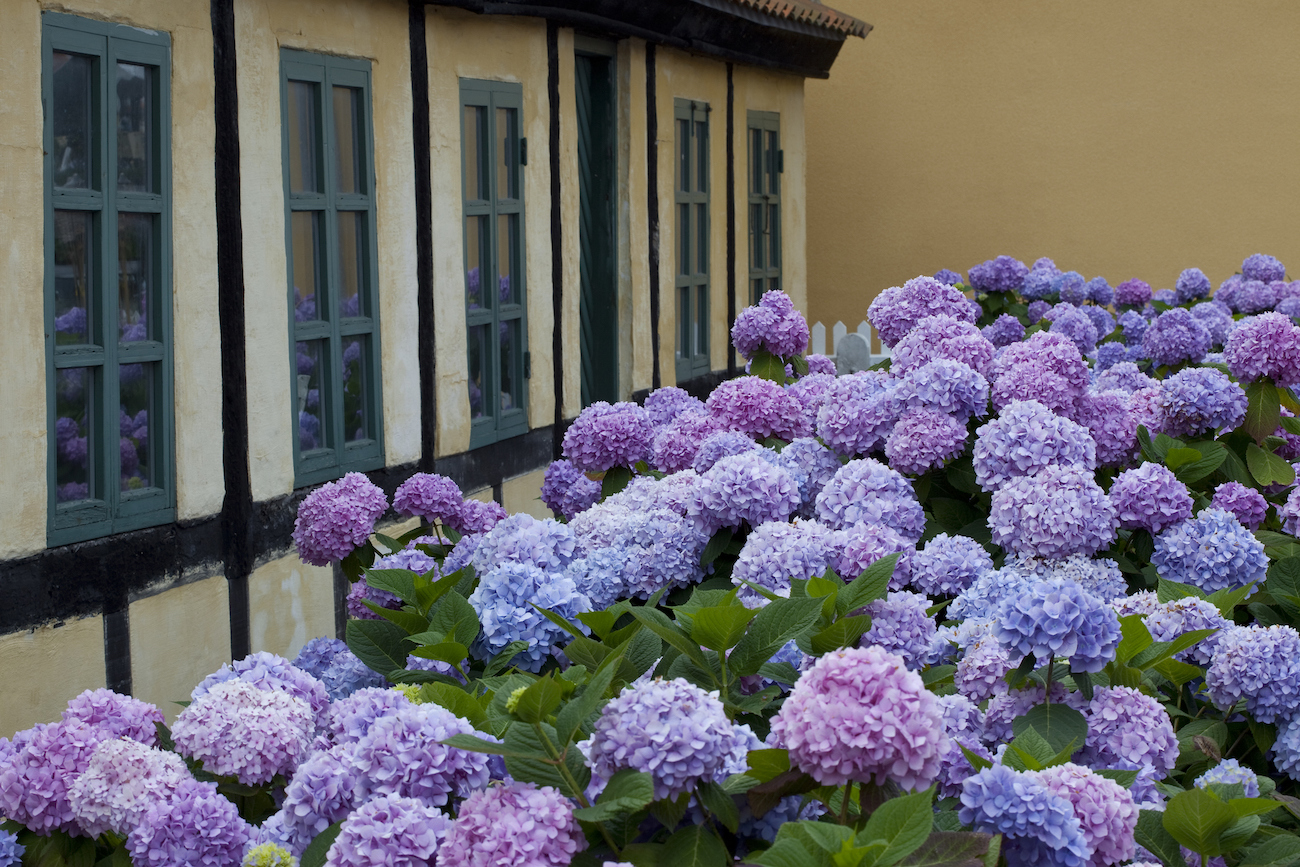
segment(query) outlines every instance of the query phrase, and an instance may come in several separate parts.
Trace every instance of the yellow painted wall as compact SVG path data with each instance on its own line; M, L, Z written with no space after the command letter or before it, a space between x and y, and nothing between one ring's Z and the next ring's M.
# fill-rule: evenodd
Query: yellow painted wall
M251 648L253 652L268 651L293 660L306 642L313 638L335 635L335 624L332 567L317 567L302 563L294 553L258 566L249 577Z
M57 720L70 699L86 689L105 687L103 620L94 616L8 635L0 636L0 671L4 672L3 686L4 701L0 703L0 737L8 737L39 722L51 722Z
M187 700L195 685L230 659L230 631L228 582L222 574L176 587L131 602L128 612L133 696L159 706L170 724L181 709L175 702Z
M632 391L651 388L653 361L649 308L649 266L647 156L647 139L645 41L628 38L618 43L616 62L616 93L618 124L617 157L618 161L617 266L619 277L619 329L628 339L620 341L619 386L621 395L629 395Z
M1300 6L1287 0L1227 4L1109 0L1069 4L1005 0L837 0L832 5L875 25L867 40L849 39L826 81L808 81L810 311L814 320L858 322L876 291L945 267L961 271L1002 252L1027 261L1051 255L1059 266L1116 283L1134 276L1170 288L1183 267L1201 267L1217 286L1251 253L1267 252L1300 269L1300 166L1295 143L1300 132L1300 66L1291 62L1300 21Z

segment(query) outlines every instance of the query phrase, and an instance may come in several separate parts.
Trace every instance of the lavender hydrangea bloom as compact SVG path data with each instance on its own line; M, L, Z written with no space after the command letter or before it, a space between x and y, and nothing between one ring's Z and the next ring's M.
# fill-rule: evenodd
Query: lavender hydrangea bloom
M836 381L836 375L832 373L812 373L801 378L787 387L787 393L794 397L801 405L804 415L810 426L815 426L817 414L825 401L828 391Z
M1211 348L1211 337L1207 328L1185 308L1175 308L1161 313L1145 332L1142 339L1142 349L1157 366L1173 366L1187 362L1195 363L1201 361Z
M519 865L523 867L562 867L569 864L577 852L586 848L586 840L573 814L573 804L554 788L515 782L474 793L465 801L449 831L438 856L438 867L479 867L483 865Z
M1129 762L1139 767L1150 767L1161 778L1174 768L1179 752L1179 745L1168 714L1159 701L1133 688L1120 686L1096 688L1093 699L1082 709L1089 726L1085 750L1078 758L1081 763L1101 767L1116 767L1121 762Z
M596 779L608 780L619 770L631 768L653 776L656 799L673 798L692 789L700 780L711 780L732 758L737 746L735 731L716 692L707 692L681 678L670 680L657 678L633 683L602 708L591 738L581 745Z
M1224 352L1225 363L1239 382L1245 383L1261 377L1270 377L1277 386L1288 387L1300 383L1300 329L1288 318L1280 313L1268 312L1242 321L1228 339Z
M513 641L524 641L529 645L514 658L515 664L527 670L537 672L548 657L552 646L562 640L566 633L532 606L545 608L572 620L576 614L592 610L590 600L579 592L573 580L560 574L549 573L529 563L504 563L485 573L469 601L480 619L482 630L472 649L479 658L489 659Z
M1259 529L1267 515L1268 503L1260 492L1235 481L1230 481L1221 484L1215 488L1211 506L1233 513L1241 523L1253 532Z
M1211 784L1232 785L1242 785L1244 797L1252 798L1259 797L1260 793L1258 777L1252 770L1241 765L1235 758L1224 758L1217 765L1201 774L1193 783L1198 788L1207 789Z
M1087 299L1086 282L1082 275L1074 271L1070 271L1062 274L1053 281L1053 289L1059 296L1061 301L1076 306L1083 304Z
M592 506L599 499L601 491L600 483L586 477L584 473L569 462L562 459L551 463L545 472L540 494L543 503L555 513L570 521L578 513Z
M213 783L187 781L178 788L172 799L154 803L127 838L126 845L133 864L139 867L173 867L177 864L191 864L203 867L226 867L240 863L246 845L252 834L252 828L240 816L234 804L219 793Z
M351 584L345 599L345 605L349 617L356 619L380 619L380 615L373 612L365 603L368 602L380 608L391 610L399 610L402 604L399 597L387 590L370 587L364 576Z
M171 731L179 753L203 764L206 770L220 776L234 776L247 785L267 784L277 775L290 775L310 748L316 725L315 715L307 701L291 693L259 688L244 680L238 679L214 685L180 713Z
M923 595L906 591L896 591L869 604L866 609L872 620L872 627L861 637L861 647L876 646L901 656L909 668L915 670L923 669L936 633L935 619L926 612L930 605L929 599Z
M1157 387L1160 382L1142 373L1133 362L1124 361L1116 364L1097 376L1093 386L1096 393L1111 390L1120 390L1131 393L1143 388Z
M964 284L965 282L961 274L945 268L940 270L933 275L933 279L940 283L951 286L956 286Z
M1159 401L1165 432L1175 437L1194 436L1205 432L1236 429L1244 420L1248 402L1244 389L1220 371L1210 368L1190 368L1173 375L1161 383Z
M263 651L248 656L229 665L223 664L221 668L209 675L195 687L190 696L192 701L197 701L217 685L237 679L261 689L284 692L302 699L307 702L317 720L323 721L329 713L330 699L323 685L314 677L278 655Z
M1097 306L1106 307L1112 304L1115 299L1115 291L1103 277L1098 276L1089 281L1086 285L1087 299Z
M1086 867L1091 853L1082 828L1069 800L1054 793L1033 774L1018 772L1004 765L993 765L967 778L962 785L961 804L958 815L961 822L978 830L1005 835L1003 850L1010 865L1068 865L1072 867Z
M1183 304L1209 295L1211 287L1208 277L1198 268L1189 268L1182 271L1175 284L1175 291L1176 303Z
M836 530L864 522L884 524L913 542L919 540L924 528L925 517L911 484L905 477L876 460L868 458L848 462L842 467L817 496L816 509L818 520Z
M445 746L441 742L459 734L478 734L470 723L438 705L431 704L407 705L376 719L356 745L352 764L357 776L356 798L362 801L382 794L419 798L435 806L444 806L452 796L463 797L471 791L487 784L489 776L487 755Z
M353 764L357 744L348 742L315 752L300 764L286 788L281 809L281 825L289 850L299 857L313 839L333 823L347 817L357 804L356 791L359 783L357 771Z
M1006 692L1008 688L1005 678L1006 673L1015 668L1004 646L991 634L974 643L958 661L954 681L959 693L972 701L980 702Z
M603 472L614 467L633 467L637 462L649 459L654 437L654 430L649 416L644 409L630 402L620 402L612 405L604 401L597 401L585 408L565 432L562 445L564 457L583 472Z
M1000 348L1022 340L1026 330L1024 325L1015 316L1003 313L994 322L982 328L981 333L995 348Z
M1040 301L1053 295L1056 291L1055 287L1056 281L1060 274L1059 270L1053 265L1040 267L1036 262L1026 276L1024 283L1020 290L1021 295L1032 302ZM1031 316L1031 322L1036 321L1037 317Z
M772 721L772 734L776 742L789 750L792 764L824 785L840 785L850 780L883 784L890 781L909 791L929 785L939 774L941 760L949 747L941 706L916 673L908 670L903 659L878 647L835 650L822 656L803 674Z
M1154 536L1171 526L1191 517L1193 502L1186 485L1177 478L1172 471L1162 465L1149 462L1135 468L1126 470L1116 477L1109 495L1121 527L1145 529Z
M402 693L394 689L366 688L332 704L329 726L330 737L336 743L355 743L361 740L375 721L384 716L391 715L413 704Z
M1281 281L1285 279L1285 267L1277 258L1261 253L1256 253L1246 258L1242 263L1241 276L1243 280L1256 280L1266 282Z
M1169 528L1156 537L1152 563L1162 578L1195 586L1208 593L1227 588L1237 588L1265 579L1269 562L1262 543L1230 512L1217 508L1208 508L1195 517Z
M1191 315L1202 323L1210 333L1212 346L1221 346L1225 344L1235 325L1230 312L1225 309L1225 305L1211 301L1200 303L1191 308Z
M1067 657L1072 670L1098 673L1113 657L1121 637L1118 619L1113 610L1071 580L1051 579L1032 584L1025 595L1004 600L998 611L997 638L1010 652L1014 663L1033 652L1039 664L1045 664L1054 658Z
M1096 446L1097 463L1102 466L1123 465L1131 461L1138 450L1136 434L1138 421L1133 411L1132 400L1127 392L1120 390L1085 393L1077 400L1073 419L1087 429Z
M113 737L125 737L148 746L155 746L157 742L157 724L164 722L164 716L155 705L103 688L84 691L70 701L60 717L65 722L75 719L96 727Z
M440 520L444 523L458 512L464 498L457 484L448 477L436 474L416 473L400 485L394 494L393 507L397 514L405 516L418 516L430 524Z
M0 815L25 825L28 829L45 836L57 829L74 835L80 832L69 797L69 788L88 765L96 747L112 737L103 729L75 719L47 725L41 724L15 735L11 755L0 762Z
M787 469L773 464L761 456L761 450L723 458L702 477L697 496L689 506L691 517L700 517L710 533L721 527L738 528L743 521L753 527L772 521L786 521L801 505L798 482ZM817 502L826 494L824 489Z
M891 430L901 410L897 386L885 384L876 376L866 372L838 378L828 390L817 416L817 434L836 454L847 457L865 454L880 446Z
M995 259L986 261L969 269L968 273L970 284L975 290L986 293L1001 292L1014 292L1021 288L1030 270L1024 263L1009 256L999 255Z
M746 606L757 607L767 604L765 598L746 585L752 583L782 597L789 597L792 579L806 580L824 573L830 564L833 554L833 532L815 521L797 521L792 524L781 522L769 522L754 529L747 538L733 567L731 581L739 588L738 597Z
M1016 399L1038 399L1055 412L1070 410L1077 398L1085 391L1090 379L1089 369L1076 345L1064 335L1048 332L1038 332L1022 342L1003 349L990 369L993 404L999 408Z
M299 507L294 526L293 537L300 559L311 565L326 566L331 562L341 560L366 541L373 531L375 522L388 507L387 497L361 473L348 473L340 480L323 485L307 496Z
M654 427L658 429L669 424L682 414L705 411L704 403L680 388L673 386L665 386L654 390L646 398L643 407Z
M690 468L701 444L710 436L723 430L722 422L706 412L694 413L685 413L660 430L655 439L653 447L653 463L661 472L674 473Z
M174 753L162 751L125 738L104 740L96 746L83 772L76 776L68 789L68 799L80 830L88 836L96 837L108 831L125 837L139 822L152 803L169 799L182 781L192 778L182 759Z
M707 409L724 427L757 438L779 437L788 441L810 433L800 402L779 384L754 376L744 376L724 382L715 388L706 402Z
M380 687L386 684L384 677L366 666L341 640L325 637L321 637L306 643L293 664L320 680L332 701L342 699L363 688Z
M508 517L506 511L502 505L492 501L484 501L468 498L462 505L460 511L448 525L462 535L486 533Z
M1087 428L1054 413L1037 401L1013 401L1004 407L998 417L978 428L973 453L973 464L977 482L985 491L992 491L1014 478L1031 475L1051 466L1074 466L1090 471L1096 467L1096 445Z
M1283 531L1292 535L1300 536L1300 487L1292 490L1285 504L1278 509L1278 516L1281 520Z
M1107 603L1127 597L1127 583L1116 561L1104 558L1093 559L1082 555L1075 555L1065 559L1020 559L1008 561L1004 569L1013 570L1027 577L1035 579L1063 579L1075 582L1093 596Z
M1099 335L1098 329L1091 318L1082 309L1065 305L1058 305L1058 309L1054 309L1051 315L1050 332L1063 335L1071 340L1078 349L1081 355L1089 355L1094 351Z
M1300 633L1290 626L1276 625L1268 627L1253 625L1234 628L1221 635L1205 677L1207 691L1212 702L1222 710L1231 709L1242 697L1246 699L1246 709L1258 723L1271 723L1280 718L1292 718L1300 707Z
M480 538L472 560L476 572L483 574L505 564L516 563L532 565L547 571L560 571L574 558L577 542L572 528L551 519L539 520L525 513L518 513L501 522Z
M903 375L934 360L946 358L964 363L981 373L987 372L996 348L975 325L958 317L948 316L934 316L921 319L893 348L890 370L897 375Z
M1294 780L1300 780L1300 717L1292 717L1279 722L1277 730L1277 738L1269 752L1269 756L1278 770Z
M885 452L891 465L899 471L911 475L920 475L932 469L944 466L964 451L968 434L966 426L961 420L939 410L923 407L907 409L900 417L886 441Z
M1095 355L1094 372L1098 374L1109 369L1114 366L1127 360L1128 356L1128 350L1122 343L1114 342L1107 342L1098 345Z
M1222 283L1220 285L1214 296L1213 300L1225 304L1231 312L1236 312L1235 297L1236 292L1242 280L1241 274L1233 274Z
M747 307L738 314L731 330L731 340L737 351L746 358L751 358L761 350L783 358L802 354L808 349L809 331L805 318L794 307L790 297L778 290L771 290L764 294L758 305Z
M892 347L920 320L930 316L948 315L973 323L978 316L962 292L928 277L921 276L908 281L901 287L891 287L880 293L872 302L868 309L868 317L886 346Z
M710 436L700 443L692 467L697 474L702 475L706 473L723 458L758 450L762 448L753 439L744 434L733 431L724 431Z
M982 416L987 413L989 389L987 380L967 364L949 359L937 359L908 372L899 382L896 394L902 406L913 408L923 407L950 414L963 423L973 416Z
M1031 325L1037 323L1044 318L1052 306L1047 300L1034 300L1028 305L1027 316Z
M832 561L836 572L847 581L853 580L879 559L894 553L900 554L889 582L890 590L900 590L908 584L911 576L911 560L914 554L914 541L901 535L891 528L882 524L870 522L860 522L845 529L836 531L832 542L834 549Z
M1019 477L1003 485L993 495L988 523L995 543L1021 557L1064 558L1074 554L1091 554L1109 545L1115 538L1116 518L1114 509L1090 471L1068 466L1051 466L1030 477Z
M26 853L26 847L18 842L17 834L0 829L0 867L16 867L21 861L21 857Z
M433 863L446 864L450 860L439 852L450 832L452 821L445 813L417 799L391 795L377 798L362 805L344 820L339 833L327 852L325 863L328 867L424 867Z
M795 439L780 452L780 463L792 472L799 482L799 490L802 503L800 513L807 512L806 518L811 516L816 497L825 485L839 470L842 465L833 453L819 441L810 437Z
M946 533L941 533L928 542L923 551L917 552L912 559L911 581L914 586L922 592L931 596L953 596L961 592L981 575L992 571L993 566L991 557L981 544L967 536L950 536Z
M815 353L807 355L805 359L808 365L809 371L808 375L818 375L822 374L834 376L836 372L834 360L825 355Z
M1113 865L1133 858L1136 850L1135 833L1139 811L1132 794L1117 783L1094 772L1089 768L1069 762L1032 773L1052 793L1065 799L1071 804L1075 817L1079 820L1088 849L1093 853L1092 866Z
M1300 297L1294 296L1285 296L1276 306L1275 311L1280 314L1286 316L1294 321L1295 317L1300 317Z
M1140 347L1147 331L1151 323L1139 312L1135 310L1129 310L1120 315L1117 323L1122 331L1124 345L1131 347Z
M1115 302L1117 306L1126 307L1142 307L1152 299L1152 287L1144 281L1135 278L1123 282L1115 287Z

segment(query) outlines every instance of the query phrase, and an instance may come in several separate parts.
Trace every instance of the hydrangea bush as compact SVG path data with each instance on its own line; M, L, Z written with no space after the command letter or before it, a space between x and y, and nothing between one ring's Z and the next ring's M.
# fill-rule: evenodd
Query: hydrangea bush
M669 386L636 403L592 404L569 428L540 493L555 518L542 520L465 497L452 478L418 473L393 492L391 510L420 524L400 539L374 533L391 500L359 473L318 488L301 503L294 538L306 563L339 563L351 583L345 635L310 640L293 660L260 652L204 678L169 729L159 708L102 689L77 696L60 719L0 741L0 864L417 865L988 865L1293 864L1300 852L1300 614L1300 493L1291 461L1300 456L1300 333L1282 263L1256 253L1217 291L1197 267L1163 277L1168 289L996 256L962 274L946 270L882 292L867 311L893 356L873 370L837 377L828 359L807 357L807 322L778 291L739 314L731 336L748 369L701 399Z

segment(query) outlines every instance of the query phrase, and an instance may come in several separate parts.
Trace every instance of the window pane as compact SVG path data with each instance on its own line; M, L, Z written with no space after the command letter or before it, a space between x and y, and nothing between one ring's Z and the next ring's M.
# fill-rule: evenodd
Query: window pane
M489 229L486 216L479 217L465 217L465 296L472 311L483 309L491 304L491 298L485 298L482 289L482 278L490 269L487 253L489 250L487 236Z
M779 155L778 133L770 130L767 134L767 160L769 179L767 187L767 193L776 194L779 189L778 159Z
M334 117L337 193L365 193L360 183L363 176L361 163L362 147L360 138L361 128L361 90L356 88L333 86L333 113Z
M118 104L117 131L117 190L122 191L152 191L153 177L151 155L152 133L150 129L152 77L150 70L142 65L118 62L117 68L116 92Z
M51 157L54 187L59 188L86 188L90 186L91 162L93 151L93 128L90 115L92 100L91 80L93 62L91 58L55 51L53 55L52 105L51 109L53 150Z
M486 108L479 106L464 106L464 133L463 152L465 164L465 197L471 200L485 200L489 198L486 180L486 159L484 153L486 141Z
M764 190L764 182L763 137L762 130L754 129L750 131L750 194L762 194Z
M498 215L498 296L500 304L509 304L520 303L516 279L520 272L519 263L520 240L518 230L518 215L514 214Z
M769 245L768 254L768 262L770 267L780 267L780 227L779 204L772 204L767 206L766 233Z
M327 313L322 303L319 265L320 257L320 212L299 211L291 213L292 257L294 316L296 322L324 319Z
M764 293L764 280L761 278L751 281L750 300L750 305L756 305L760 302L761 298Z
M366 315L361 306L360 290L366 285L366 272L365 245L366 229L365 212L339 211L337 215L339 240L338 252L340 281L339 294L339 317L354 317Z
M691 263L690 259L691 237L690 218L691 208L690 204L678 204L677 209L677 222L678 256L677 273L683 275L689 274Z
M289 81L287 85L289 122L289 180L291 193L320 192L318 176L319 130L317 103L317 86L314 82Z
M298 429L300 449L304 452L314 449L329 447L328 425L323 424L325 416L320 377L324 341L305 341L296 343L296 349Z
M677 120L677 134L678 154L675 177L676 189L687 192L690 188L690 156L691 152L690 141L690 122L686 120Z
M343 338L342 344L343 431L345 443L369 438L366 385L367 349L368 338L363 335Z
M89 322L93 284L93 273L91 247L93 214L82 211L54 211L54 248L55 338L58 345L88 343L92 340Z
M691 350L691 335L692 331L691 320L692 306L690 302L691 289L687 286L678 288L677 316L678 322L678 337L677 356L682 357L689 357Z
M707 274L709 269L708 260L708 249L709 245L707 204L700 203L695 206L696 230L696 248L697 252L695 274Z
M700 192L706 192L708 188L708 147L707 122L697 121L695 125L695 131L697 151L696 158L696 184L695 189Z
M156 363L120 365L120 403L119 414L121 490L126 491L150 487L152 475L150 424L149 416L154 397Z
M153 216L146 214L118 213L118 310L119 340L123 342L146 340L152 338L148 313L148 294L155 271L153 244Z
M762 204L750 204L749 209L749 234L750 264L751 268L761 268L763 264L763 252L764 242L762 236L762 219L764 211Z
M502 412L522 406L520 376L521 372L520 329L521 321L516 319L499 322L500 354L500 408Z
M694 355L700 355L707 354L707 330L709 322L708 311L708 285L700 285L695 287L696 303L695 334Z
M518 174L516 170L518 158L518 139L516 109L498 108L496 112L496 140L499 151L497 162L497 198L518 198Z
M484 391L490 387L491 379L489 367L491 355L491 323L469 327L468 338L469 360L469 379L468 383L471 417L475 419L484 417L490 413L491 407L484 401Z
M93 408L92 399L93 369L85 367L58 369L56 384L56 502L68 502L93 497L91 463L93 440Z

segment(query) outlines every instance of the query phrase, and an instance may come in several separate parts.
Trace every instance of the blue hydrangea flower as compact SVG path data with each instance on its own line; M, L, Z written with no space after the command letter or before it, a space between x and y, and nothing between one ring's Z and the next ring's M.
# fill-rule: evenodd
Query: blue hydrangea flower
M1013 478L1031 475L1050 466L1074 466L1090 471L1096 467L1096 444L1086 428L1052 412L1040 402L1030 401L1013 401L1004 407L998 417L978 428L973 453L973 463L977 482L985 491L993 491Z
M1089 281L1086 285L1087 297L1093 304L1108 307L1115 299L1115 291L1103 277L1098 276Z
M1144 336L1151 323L1139 312L1135 310L1129 310L1120 315L1118 323L1123 333L1124 343L1128 346L1140 346Z
M752 358L760 349L784 358L802 354L807 350L809 338L809 328L802 314L797 311L788 295L778 290L772 290L764 294L758 305L744 308L737 316L731 330L731 340L737 351L746 358Z
M1233 513L1243 525L1254 531L1259 529L1266 517L1269 504L1260 492L1239 482L1229 481L1216 486L1211 505L1216 508L1221 508Z
M1011 651L1013 663L1033 652L1040 665L1055 658L1068 657L1071 670L1098 672L1113 658L1121 636L1118 619L1113 610L1073 581L1058 578L1033 583L1025 594L1004 600L999 609L995 633L999 641Z
M1031 477L1018 477L1002 486L993 494L988 522L994 542L1016 556L1060 559L1076 554L1092 554L1109 545L1116 536L1116 514L1105 493L1096 482L1091 471L1069 466L1050 466Z
M909 408L927 408L949 414L964 423L973 416L985 416L988 410L989 385L986 379L967 364L949 359L936 359L905 374L899 382L897 396L902 405Z
M487 784L489 777L489 759L487 755L445 746L441 742L459 734L473 734L483 737L470 723L437 704L409 704L376 719L354 747L351 769L358 775L354 794L359 803L384 794L418 798L434 806L445 806L451 797L463 797Z
M995 354L995 348L974 324L956 317L943 315L923 318L893 347L890 370L896 375L903 375L933 360L945 358L965 363L982 374L986 372Z
M1277 718L1291 718L1300 707L1300 633L1290 626L1277 625L1268 627L1253 625L1234 628L1222 634L1205 677L1207 690L1213 703L1222 710L1229 710L1242 698L1246 698L1246 709L1258 722L1273 723Z
M972 538L965 536L951 536L943 532L928 542L923 551L917 552L912 559L911 579L913 586L929 596L953 596L960 593L968 587L980 576L993 570L992 558L982 545Z
M980 573L971 584L959 593L947 610L948 616L954 620L983 619L995 613L1003 600L1022 593L1040 576L1018 567L1016 561L1011 560L1009 564L1000 569Z
M566 460L558 460L551 463L545 472L541 492L542 502L555 513L567 520L592 505L600 498L601 484L588 478L583 472Z
M1034 300L1028 305L1027 316L1031 325L1037 323L1045 317L1048 311L1050 311L1052 304L1045 300Z
M575 556L576 539L570 526L551 519L539 520L526 513L517 513L500 522L479 538L472 560L475 571L481 575L506 564L520 564L531 565L547 571L562 571Z
M722 458L757 450L761 448L750 436L734 431L723 431L709 436L701 442L691 467L697 474L704 475Z
M371 670L340 640L327 637L320 637L308 642L294 660L294 665L319 679L325 687L332 701L343 698L363 688L384 686L386 682L383 676Z
M945 268L940 270L933 275L933 279L946 285L953 286L964 284L965 282L961 274Z
M1244 420L1248 402L1244 389L1221 371L1211 368L1189 368L1170 376L1161 383L1158 403L1163 416L1165 432L1174 437L1192 437L1206 432L1236 429Z
M1300 717L1291 717L1280 721L1277 730L1277 737L1269 753L1275 767L1293 780L1300 780Z
M1189 268L1182 271L1175 284L1175 295L1177 304L1185 304L1191 301L1208 296L1210 292L1211 286L1209 279L1199 268Z
M435 857L451 830L452 819L441 811L415 798L385 795L366 802L344 819L339 833L327 852L325 867L418 867L444 860Z
M816 439L809 436L792 441L779 454L779 463L789 469L799 483L799 491L801 502L800 515L811 518L816 497L825 485L839 470L842 465L837 456Z
M1087 299L1086 282L1082 275L1074 271L1070 271L1062 274L1054 280L1053 286L1054 290L1059 296L1062 302L1077 306L1083 304Z
M982 329L982 333L986 339L996 347L1003 347L1019 341L1023 339L1026 331L1025 326L1014 316L1010 314L1001 314L995 321Z
M1064 335L1074 343L1081 355L1088 355L1093 352L1100 335L1096 324L1082 309L1062 303L1049 314L1051 321L1050 332Z
M1091 853L1086 843L1080 823L1069 801L1051 792L1031 774L1018 772L1004 765L993 765L967 778L962 785L959 821L978 830L1005 835L1006 841L1004 848L1009 864L1028 865L1067 865L1082 867L1088 863Z
M1269 562L1262 543L1229 511L1209 507L1193 518L1169 528L1155 538L1155 548L1151 561L1160 576L1166 579L1195 586L1208 594L1221 589L1242 587L1252 582L1261 582L1265 579Z
M1211 784L1236 785L1242 785L1244 789L1244 797L1252 798L1259 797L1260 791L1257 775L1250 769L1242 766L1235 758L1225 758L1214 767L1204 772L1194 781L1194 785L1199 788L1206 789Z
M865 609L872 619L871 629L861 637L861 646L878 646L902 657L910 669L918 670L923 669L936 633L935 619L927 613L931 601L923 595L906 591L890 592L884 599L873 600Z
M1184 597L1160 605L1145 617L1146 626L1155 641L1173 641L1187 632L1208 629L1219 631L1178 654L1177 659L1204 667L1210 665L1214 654L1227 631L1233 627L1232 623L1225 619L1215 606L1206 600L1193 597Z
M214 783L186 780L174 793L171 799L157 801L127 837L126 847L131 856L131 863L140 867L171 867L180 863L213 865L237 864L241 859L252 829L240 816L234 804L218 792Z
M1174 308L1161 313L1145 332L1142 339L1142 349L1156 366L1172 366L1188 362L1196 363L1201 361L1210 350L1211 338L1208 329L1185 308Z
M1241 276L1242 280L1256 280L1266 282L1280 281L1285 279L1285 266L1277 258L1261 253L1256 253L1246 258L1242 263Z
M1121 361L1097 375L1092 388L1097 392L1112 390L1120 390L1131 393L1144 388L1158 387L1159 382L1139 370L1136 364L1131 361Z
M1168 713L1158 700L1134 688L1120 686L1096 688L1092 700L1082 709L1089 726L1085 749L1078 759L1080 763L1096 767L1119 767L1121 762L1128 762L1137 767L1150 767L1161 778L1174 768L1179 752L1179 746Z
M905 477L876 460L868 458L848 462L842 467L817 496L816 509L818 520L834 529L842 529L863 522L884 524L914 542L919 540L924 529L925 517L911 484Z
M1123 343L1116 342L1101 343L1097 348L1095 357L1096 361L1094 371L1099 372L1107 370L1127 359L1127 350Z
M750 533L733 567L731 581L739 588L738 598L751 608L766 605L766 599L746 585L754 584L782 597L789 597L792 579L805 580L825 573L834 555L832 531L815 521L797 521L792 523L770 522L759 526Z
M895 469L908 475L919 476L930 470L943 466L963 453L969 433L965 423L958 418L938 410L924 407L915 407L903 411L886 441L885 452L890 465Z
M901 408L896 385L885 381L870 371L838 378L828 389L817 415L816 432L824 443L838 455L848 457L865 454L877 448L892 429Z
M1020 291L1025 300L1035 301L1045 299L1055 293L1055 281L1060 275L1059 270L1045 258L1038 261L1049 263L1040 266L1037 261L1026 276ZM1035 321L1037 317L1031 316L1031 321Z
M488 659L516 640L525 641L529 647L515 657L514 664L531 671L538 671L549 656L552 645L563 641L567 633L538 612L533 605L550 610L572 621L578 613L592 610L590 600L578 590L572 579L556 573L548 573L531 564L507 562L487 572L469 600L481 622L482 630L472 649L481 659Z
M973 323L978 316L961 291L928 277L920 276L907 281L902 287L891 287L878 294L868 308L868 317L886 346L893 347L917 322L926 317L945 314Z
M1053 579L1065 579L1078 584L1089 593L1103 602L1109 603L1127 597L1127 583L1116 561L1105 558L1093 559L1083 555L1075 555L1064 559L1010 559L1004 569L1013 569L1026 576L1032 576L1042 580Z
M1098 464L1104 466L1128 464L1138 451L1136 435L1138 422L1129 393L1118 389L1107 391L1096 391L1084 394L1077 401L1073 419L1088 430L1096 446Z
M1200 303L1191 308L1192 315L1202 323L1210 333L1212 346L1221 346L1225 344L1235 324L1230 311L1226 309L1226 305L1212 301Z
M19 864L22 856L26 851L24 846L18 842L17 834L0 829L0 865L7 867Z
M776 465L762 454L766 449L723 458L703 476L696 496L688 506L689 515L700 518L710 535L720 527L738 528L743 522L755 527L770 521L786 521L802 505L797 479L784 467ZM818 500L825 495L824 489Z
M633 555L626 548L612 546L592 550L583 557L573 560L565 569L563 576L573 581L578 590L589 598L593 610L604 610L624 595L625 587L622 571Z
M643 407L654 427L660 428L669 424L681 414L706 411L704 402L675 386L666 386L653 390L646 398Z
M599 400L584 408L564 434L563 443L564 457L581 471L602 472L616 466L633 467L638 461L650 459L654 433L654 429L649 416L644 409L630 402L609 403Z
M990 293L999 292L1014 292L1021 288L1030 270L1024 263L1009 256L999 255L995 259L986 261L969 269L968 274L971 287L980 292Z

